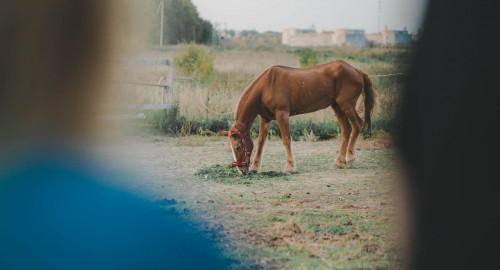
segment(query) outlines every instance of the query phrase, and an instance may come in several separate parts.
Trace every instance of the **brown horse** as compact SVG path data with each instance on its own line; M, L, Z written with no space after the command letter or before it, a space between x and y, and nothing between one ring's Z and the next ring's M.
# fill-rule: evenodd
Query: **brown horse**
M343 61L337 60L319 66L308 68L292 68L284 66L274 66L268 69L250 84L241 96L235 114L235 121L229 131L224 131L219 134L229 136L234 160L233 165L237 167L240 173L246 174L250 168L251 173L259 171L262 154L271 120L277 120L286 152L287 161L284 169L284 173L291 173L296 169L296 165L291 148L291 139L289 127L289 116L313 112L331 106L335 113L341 128L342 140L338 156L333 165L339 167L346 165L350 166L355 158L355 144L360 131L364 127L370 130L371 122L371 115L375 102L375 93L372 87L372 82L366 73L355 68ZM253 143L250 137L250 129L257 115L261 116L256 154L250 167L250 156L253 149ZM364 94L364 122L360 117L356 110L357 99Z

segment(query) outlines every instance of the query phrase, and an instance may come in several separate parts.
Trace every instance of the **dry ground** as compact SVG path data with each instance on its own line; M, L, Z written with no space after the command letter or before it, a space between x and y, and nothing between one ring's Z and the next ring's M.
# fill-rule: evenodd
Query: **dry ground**
M217 231L213 236L228 256L239 261L234 267L246 269L265 268L296 269L367 268L399 268L401 261L397 239L399 235L395 222L396 204L394 177L395 162L388 137L383 134L368 140L360 139L358 146L357 163L350 169L335 169L331 167L338 149L340 140L317 142L294 142L293 147L299 170L290 176L279 175L259 175L252 177L233 176L219 179L210 174L195 175L196 171L205 166L230 164L232 160L225 138L192 136L176 138L159 136L129 136L116 139L100 148L104 155L130 168L137 168L142 174L137 180L127 184L152 198L162 207L178 212L208 231ZM262 172L281 171L285 161L284 150L279 138L271 138L265 149Z

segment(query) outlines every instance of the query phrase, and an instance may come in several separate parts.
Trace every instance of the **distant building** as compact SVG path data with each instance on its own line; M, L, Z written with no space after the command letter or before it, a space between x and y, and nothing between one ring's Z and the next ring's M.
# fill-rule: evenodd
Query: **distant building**
M347 45L355 47L365 47L366 45L365 31L363 30L345 29L340 29L334 32L334 43L338 45Z
M367 34L366 36L366 40L370 41L376 44L377 45L389 45L404 44L402 45L409 44L412 40L412 35L407 32L406 28L403 30L388 30L386 26L386 29L378 33Z
M365 30L342 29L332 32L326 32L318 33L313 29L297 29L291 28L283 30L282 35L282 44L297 47L326 47L346 45L356 47L365 47L366 45Z
M331 46L331 33L318 33L313 29L296 29L292 28L283 30L282 35L282 44L291 46L300 47L304 47L327 46Z
M422 36L422 32L421 28L418 28L418 30L416 34L412 34L412 41L416 41L420 40L421 36Z

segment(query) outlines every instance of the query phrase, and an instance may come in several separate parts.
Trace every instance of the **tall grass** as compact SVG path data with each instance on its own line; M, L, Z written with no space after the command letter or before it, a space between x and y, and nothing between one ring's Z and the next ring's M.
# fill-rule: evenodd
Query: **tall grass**
M366 48L362 49L350 48L322 49L298 49L276 48L265 50L236 49L230 50L216 50L196 45L179 45L175 47L170 47L163 53L176 57L186 63L207 62L207 58L197 56L190 60L189 55L205 54L213 56L213 69L211 75L203 75L203 72L187 70L178 66L175 74L182 76L192 76L194 80L177 80L174 85L174 93L176 105L172 110L148 112L146 122L166 134L177 135L182 128L184 134L188 129L190 134L212 134L221 130L226 130L234 120L233 115L240 95L253 78L271 66L278 64L297 67L310 64L311 58L317 59L318 65L335 59L343 60L358 68L362 69L369 74L383 74L404 72L411 54L411 49L393 48ZM394 116L399 100L400 93L404 80L404 76L372 77L374 87L378 95L376 108L372 117L372 132L363 131L363 135L367 137L381 130L391 132ZM331 107L316 112L292 117L290 125L293 140L325 140L339 136L340 129ZM133 99L145 102L151 100L146 91L134 90ZM145 77L160 73L141 69L133 76ZM278 125L273 121L269 132L274 135L280 135ZM252 127L252 133L255 137L258 133L258 117ZM137 73L147 73L142 76Z
M179 114L179 105L175 103L174 108L146 113L146 122L155 127L166 134L177 135L186 135L190 134L207 135L213 135L222 130L228 130L233 121L232 115L219 115L218 117L200 118L195 118L189 119ZM290 122L292 140L309 140L313 134L315 139L325 140L337 137L340 133L340 128L338 124L332 120L328 122L315 122L310 119L309 120L292 118ZM270 127L269 134L279 136L281 135L278 125L274 120ZM259 131L259 118L253 124L251 130L252 136L257 136Z

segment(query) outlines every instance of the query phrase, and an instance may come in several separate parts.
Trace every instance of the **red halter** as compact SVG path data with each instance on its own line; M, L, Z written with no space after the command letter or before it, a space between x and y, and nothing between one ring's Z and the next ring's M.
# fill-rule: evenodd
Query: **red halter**
M250 164L250 160L251 152L248 152L247 149L245 141L239 130L237 129L233 126L231 126L229 130L231 132L236 134L240 137L242 145L243 156L242 161L233 161L233 166L247 166L247 168Z

